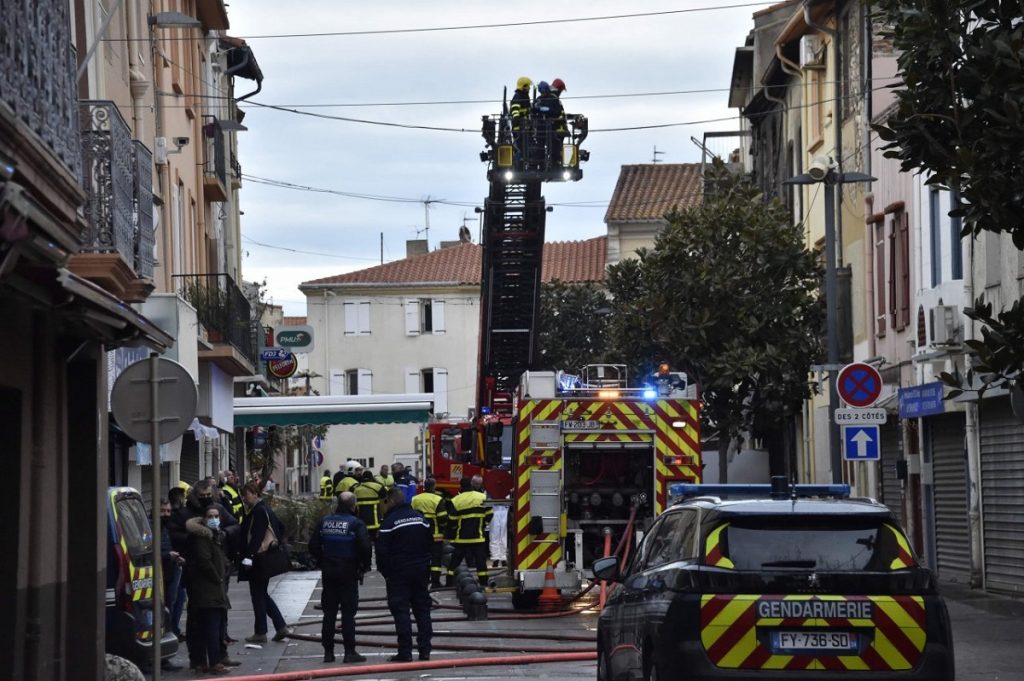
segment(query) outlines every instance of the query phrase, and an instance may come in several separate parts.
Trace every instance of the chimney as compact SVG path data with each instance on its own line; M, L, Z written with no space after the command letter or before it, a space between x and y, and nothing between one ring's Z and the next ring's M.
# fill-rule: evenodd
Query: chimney
M414 240L406 240L406 258L429 253L428 252L428 243L426 239L418 239Z

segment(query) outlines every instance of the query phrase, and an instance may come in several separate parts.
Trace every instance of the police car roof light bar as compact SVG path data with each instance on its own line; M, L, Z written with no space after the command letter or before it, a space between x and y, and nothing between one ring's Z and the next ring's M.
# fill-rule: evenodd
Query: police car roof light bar
M711 484L677 483L669 486L669 495L679 498L702 496L766 498L768 497L780 498L779 489L771 484ZM849 484L795 484L789 486L781 498L820 497L849 498L851 490Z

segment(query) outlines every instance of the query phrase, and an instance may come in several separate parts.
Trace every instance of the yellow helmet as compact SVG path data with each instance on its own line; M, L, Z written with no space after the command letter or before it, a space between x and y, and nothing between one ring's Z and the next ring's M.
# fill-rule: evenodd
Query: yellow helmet
M517 90L527 89L532 86L532 81L527 77L521 77L517 80L516 87Z

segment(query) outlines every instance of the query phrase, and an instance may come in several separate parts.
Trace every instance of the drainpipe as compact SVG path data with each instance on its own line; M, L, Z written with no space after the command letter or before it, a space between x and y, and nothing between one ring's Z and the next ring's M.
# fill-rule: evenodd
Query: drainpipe
M967 453L968 475L970 483L968 487L968 513L970 544L970 587L975 588L984 588L985 582L983 534L983 521L981 505L980 439L978 411L979 401L970 401L965 403L965 441ZM964 297L968 304L973 304L974 246L975 240L973 235L969 238L967 272L964 278ZM973 319L965 319L964 338L969 341L976 338ZM955 205L959 205L959 193L955 191L950 193ZM965 368L970 366L971 358L969 353L965 352L964 357Z
M244 47L244 56L241 62L235 66L226 70L225 75L229 77L233 76L238 72L247 67L252 58L252 52L250 48ZM262 78L256 79L258 89L243 96L234 98L236 103L243 101L258 94L262 88Z
M836 171L841 175L843 171L842 120L842 104L840 75L840 66L842 59L838 37L839 16L836 12L836 21L837 29L831 29L813 21L808 0L804 0L803 9L803 17L807 26L830 36L833 47L834 56L833 63L833 77L834 99L833 124L835 128L835 161L837 165ZM842 208L843 192L841 184L836 190L835 213L836 247L836 268L843 268L843 237Z
M163 291L173 292L173 281L171 277L173 270L173 257L171 251L171 199L169 189L168 162L156 164L158 197L160 197L160 259L162 263ZM164 137L164 125L163 100L164 84L161 52L155 34L155 26L147 26L150 48L150 57L152 68L154 95L154 112L155 138ZM150 6L151 14L156 9L151 1Z

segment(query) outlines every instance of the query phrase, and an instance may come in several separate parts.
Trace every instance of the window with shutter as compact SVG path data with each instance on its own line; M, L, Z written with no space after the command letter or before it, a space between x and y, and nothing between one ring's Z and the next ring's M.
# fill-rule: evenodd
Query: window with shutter
M445 332L445 301L436 299L432 301L432 333L435 335L443 335Z
M346 394L346 372L339 369L330 369L329 376L328 395L341 395Z
M349 336L362 336L370 334L369 316L370 300L351 299L343 301L344 317L344 335Z
M358 369L358 375L357 394L362 395L368 395L372 394L372 371L369 369Z
M896 275L897 251L896 245L897 229L897 225L894 218L889 221L888 246L888 267L887 276L888 310L890 318L890 325L895 329L897 325L896 311L897 309L897 279Z
M405 332L407 336L415 336L420 334L420 300L413 298L405 300Z
M420 373L415 367L407 367L404 369L405 383L405 393L417 393L421 392Z
M897 328L902 330L910 324L910 307L911 303L910 284L910 274L909 213L905 212L897 215L899 230L899 284L900 288L898 324Z
M432 368L426 368L421 371L423 391L425 393L432 393L434 390L434 374Z
M885 247L886 243L885 234L885 220L883 216L873 223L874 237L874 262L875 308L876 337L885 337L887 327L886 318L886 266Z
M434 414L448 413L448 386L447 381L448 373L446 368L441 368L435 367L433 370Z

